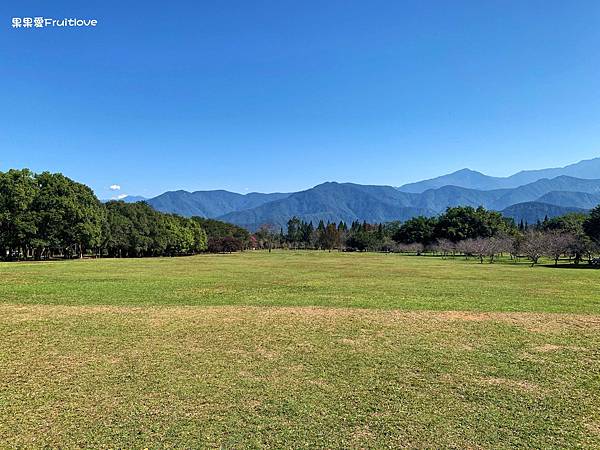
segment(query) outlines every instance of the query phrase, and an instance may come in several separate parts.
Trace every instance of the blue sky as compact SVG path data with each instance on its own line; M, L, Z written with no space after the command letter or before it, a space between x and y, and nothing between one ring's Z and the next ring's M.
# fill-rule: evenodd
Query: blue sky
M600 2L596 1L326 1L118 1L4 0L0 6L0 170L23 167L61 172L92 187L102 199L116 194L107 187L118 183L121 193L152 196L168 190L294 191L327 181L398 185L467 167L500 177L524 169L557 166L600 155ZM11 17L97 18L97 28L11 29Z

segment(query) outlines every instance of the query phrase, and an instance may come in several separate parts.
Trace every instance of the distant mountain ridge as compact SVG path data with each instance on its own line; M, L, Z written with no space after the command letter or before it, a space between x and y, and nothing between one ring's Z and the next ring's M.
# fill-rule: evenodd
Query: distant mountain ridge
M561 168L519 172L511 177L501 178L490 177L467 169L433 179L396 188L389 186L363 185L351 183L326 182L301 192L264 194L260 193L240 194L222 190L189 192L185 191L170 191L146 201L157 210L188 216L198 216L221 219L253 230L264 224L285 228L287 221L294 216L316 223L320 220L333 222L358 220L372 222L402 221L417 215L433 216L440 213L450 206L481 206L503 212L506 216L529 221L575 211L586 211L600 204L600 157ZM450 182L459 184L446 184L416 192L427 186ZM576 177L563 172L583 174L587 177ZM547 174L557 176L543 177Z
M395 220L405 220L416 215L432 216L440 213L450 206L482 206L488 209L503 211L513 205L536 201L542 205L540 198L554 192L562 192L563 197L567 195L578 205L591 203L596 196L600 196L600 180L584 180L571 177L561 176L553 179L542 179L514 189L500 189L485 191L448 186L437 189L431 189L421 194L401 192L389 186L367 186L348 183L325 183L274 202L266 203L257 208L232 212L219 218L254 230L264 222L283 227L290 217L295 216L307 221L343 221L364 220L371 222L383 222ZM548 204L546 216L553 217L566 208L572 207L579 211L584 209L569 204L554 205ZM531 217L530 210L522 209L510 210L511 216L527 211L527 217ZM544 206L538 206L537 211Z
M463 169L449 174L434 178L413 183L409 183L399 187L398 189L404 192L421 193L429 189L434 189L449 185L480 190L507 189L514 188L545 178L551 179L560 176L568 176L583 179L595 179L600 178L600 157L591 159L585 160L559 168L553 168L537 170L530 170L522 171L507 177L496 177L485 175L479 172L468 169Z
M545 194L538 199L538 201L549 204L566 207L575 207L585 209L591 209L600 204L600 194L596 194L581 192L552 191Z
M135 203L148 200L147 198L140 196L125 195L125 196L118 198L100 200L104 203L111 201L122 201L126 203Z
M146 198L141 196L136 196L128 195L121 199L127 203L134 203L147 200Z

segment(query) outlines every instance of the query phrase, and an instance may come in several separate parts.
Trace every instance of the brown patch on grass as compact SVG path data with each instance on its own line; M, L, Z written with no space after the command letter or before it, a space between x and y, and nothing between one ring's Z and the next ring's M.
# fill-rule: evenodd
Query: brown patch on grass
M533 383L526 381L517 380L513 380L505 378L497 377L480 378L479 381L484 384L507 387L513 389L517 389L525 391L539 391L539 386Z
M261 347L260 347L255 350L255 354L256 354L265 359L275 359L278 355L278 353L272 350Z
M558 350L562 348L562 346L551 344L543 344L545 345L538 346L534 348L535 351L540 352L550 352Z
M208 318L218 319L224 323L245 322L249 320L274 321L285 319L295 321L334 323L340 320L357 320L376 323L417 322L422 325L434 320L438 323L431 326L436 327L440 322L450 324L457 321L478 322L493 321L513 324L534 332L558 331L562 329L574 327L590 330L600 329L600 316L580 314L544 313L524 313L440 311L365 310L360 308L288 307L226 306L148 306L141 307L129 306L70 306L1 304L0 309L3 322L10 323L100 314L117 315L127 314L138 319L142 319L150 325L160 327L181 320L204 320ZM352 339L344 339L342 343L351 344Z
M246 401L246 405L247 407L253 410L258 408L262 406L262 402L258 400L254 399Z
M490 313L478 313L459 311L447 311L435 313L436 319L444 321L452 321L456 320L461 321L479 321L490 320Z
M581 347L575 346L558 345L552 344L544 344L533 348L535 351L543 353L549 352L553 352L562 350L577 351L584 351L585 349Z
M585 423L584 426L588 432L596 436L600 436L600 421L593 421L591 422Z
M241 370L238 372L238 376L243 379L253 381L262 381L264 380L260 377L258 377L249 372L245 370Z
M352 440L354 445L359 445L358 449L363 447L360 447L361 442L370 441L374 438L374 434L370 430L368 425L363 425L355 428L355 429L352 433Z
M579 315L569 314L552 314L546 313L544 314L535 314L535 320L532 320L524 324L527 330L531 332L541 333L559 331L569 328L579 328L587 330L596 330L600 329L600 316L577 314Z
M317 386L321 388L325 388L329 387L329 383L328 383L324 380L308 380L307 382L312 385L313 385Z

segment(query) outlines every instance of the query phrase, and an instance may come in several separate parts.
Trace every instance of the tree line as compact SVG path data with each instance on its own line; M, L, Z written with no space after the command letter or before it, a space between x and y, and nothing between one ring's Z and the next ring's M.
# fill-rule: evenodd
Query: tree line
M270 245L294 249L317 249L353 251L391 251L400 244L420 243L426 246L445 239L453 242L478 237L489 237L503 233L508 233L515 228L513 220L504 218L500 213L483 209L485 208L458 207L448 208L445 213L436 218L422 216L413 218L403 223L395 222L373 224L359 221L354 221L348 225L344 220L337 223L325 223L321 220L316 227L311 223L294 217L288 221L286 233L282 228L276 233L271 226L263 225L254 235L260 248Z
M121 201L111 201L104 204L98 200L91 189L60 174L45 172L37 175L27 169L0 172L0 259L8 260L23 259L46 259L56 257L71 258L86 255L117 257L165 256L187 255L209 250L218 251L233 251L242 247L249 238L248 231L233 225L201 218L185 218L178 215L159 213L143 202L127 204ZM232 238L236 245L222 246L223 242L231 244Z
M506 254L515 259L526 258L536 265L542 257L551 258L557 265L560 258L564 256L577 265L583 260L591 262L600 251L600 205L588 214L573 213L539 222L531 226L522 222L516 225L513 219L503 217L499 212L487 210L482 207L450 207L442 214L436 217L417 216L404 222L373 224L356 221L348 225L342 221L336 224L320 221L317 226L294 217L288 221L286 233L283 229L275 231L272 226L264 225L252 237L253 246L260 248L314 249L350 251L378 251L412 253L416 254L433 253L445 256L458 254L479 259L482 263L486 258L492 263L498 255Z

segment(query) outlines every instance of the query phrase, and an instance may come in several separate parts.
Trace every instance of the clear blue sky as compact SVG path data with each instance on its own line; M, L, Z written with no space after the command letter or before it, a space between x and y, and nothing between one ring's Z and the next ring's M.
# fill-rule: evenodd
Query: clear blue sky
M493 175L507 175L520 169L556 166L600 155L600 5L599 1L398 1L158 1L4 0L0 6L0 169L28 167L36 171L60 171L93 187L101 199L110 197L109 185L120 184L122 193L150 196L174 189L200 190L222 188L239 192L300 190L328 180L398 185L467 167ZM28 16L96 18L99 22L96 29L11 29L11 18Z

